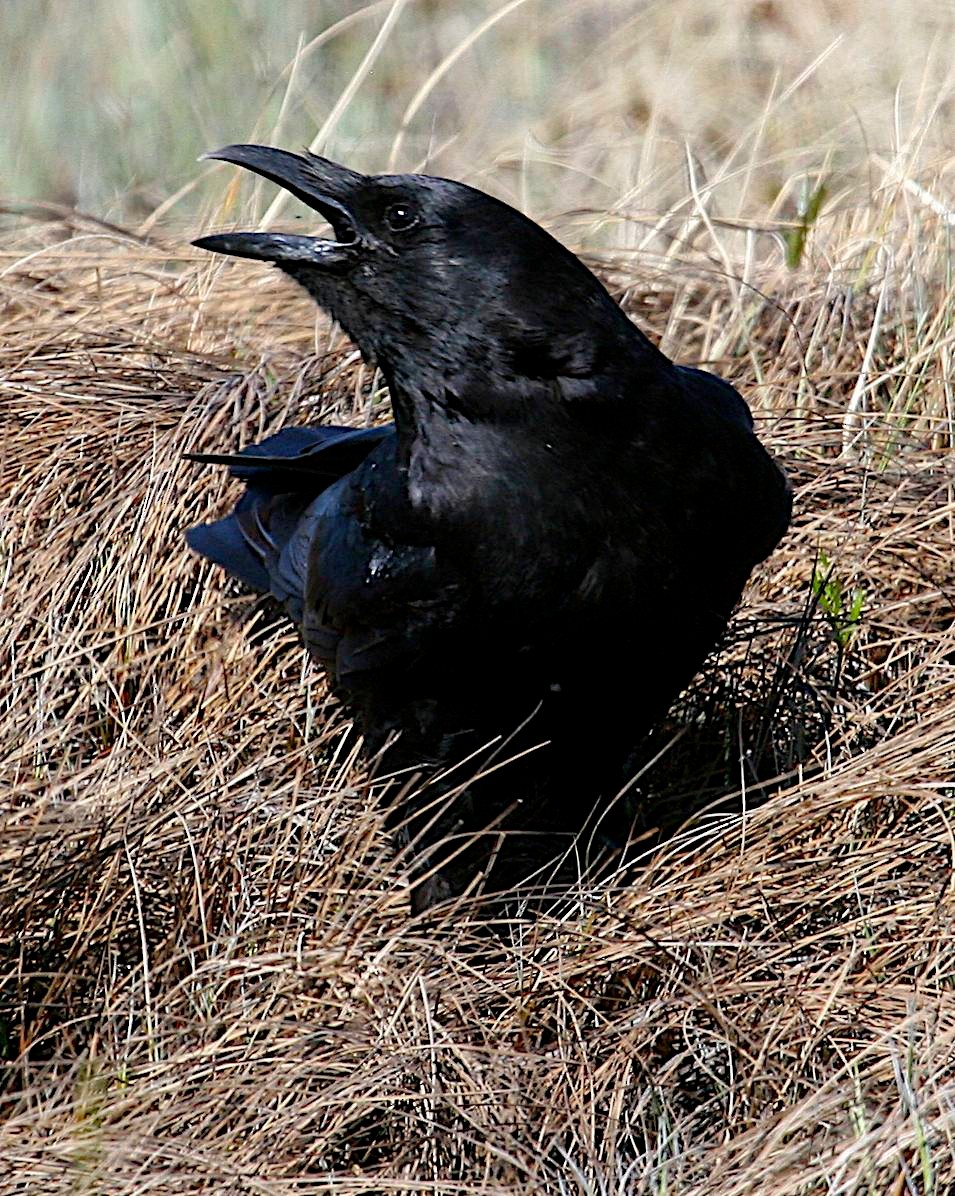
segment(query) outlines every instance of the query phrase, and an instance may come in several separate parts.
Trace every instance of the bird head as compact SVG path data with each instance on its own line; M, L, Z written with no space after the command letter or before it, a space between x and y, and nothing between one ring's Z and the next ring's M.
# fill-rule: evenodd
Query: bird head
M231 232L200 237L194 244L210 251L272 262L306 288L324 309L343 326L367 359L377 362L392 382L407 373L419 380L424 366L444 378L456 377L462 370L493 369L498 375L530 380L581 379L593 373L599 359L619 357L623 345L655 353L589 270L545 230L502 201L457 181L423 175L365 175L313 154L298 155L263 145L232 145L205 156L244 167L276 183L322 216L332 228L332 237L270 232Z

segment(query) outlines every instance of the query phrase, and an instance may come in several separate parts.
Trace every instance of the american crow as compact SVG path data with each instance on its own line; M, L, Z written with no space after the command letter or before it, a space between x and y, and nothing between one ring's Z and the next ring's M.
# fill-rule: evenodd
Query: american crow
M674 364L634 326L587 267L540 227L498 199L455 181L420 175L365 176L323 158L237 144L210 154L277 182L329 222L333 238L242 231L199 238L201 249L272 262L308 290L380 369L388 385L395 423L372 429L291 427L237 455L193 455L193 460L228 464L246 493L226 519L188 532L190 547L282 605L354 714L368 748L388 770L415 767L438 779L418 793L409 824L419 852L418 908L464 889L479 871L490 886L508 886L558 850L595 810L607 810L624 781L632 752L717 642L752 568L774 548L788 525L792 500L786 480L754 435L750 410L732 386L710 373ZM487 773L432 809L429 802L481 768Z

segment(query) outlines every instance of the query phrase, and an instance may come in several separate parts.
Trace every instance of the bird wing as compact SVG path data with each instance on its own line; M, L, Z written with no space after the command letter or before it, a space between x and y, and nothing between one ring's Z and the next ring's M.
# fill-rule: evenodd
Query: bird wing
M394 426L356 431L342 428L289 428L239 454L190 454L190 459L229 466L231 475L245 481L246 491L231 513L219 521L190 529L185 535L190 547L257 591L274 596L298 626L310 652L345 686L359 676L411 662L420 652L425 640L454 622L461 591L460 581L438 565L433 545L412 545L381 531L381 524L402 526L401 511L408 499L395 463Z
M378 428L356 429L330 426L313 428L290 427L235 454L189 453L186 459L202 463L228 466L231 476L246 482L246 492L233 511L222 520L188 529L185 539L192 549L260 593L273 592L272 571L304 511L325 489L353 471L376 447L394 436L393 424Z
M305 489L315 493L317 481L324 480L327 485L355 469L376 446L394 435L394 424L380 427L361 429L333 426L311 427L288 427L261 442L247 447L237 454L186 453L185 459L196 462L229 466L230 476L246 481L256 481L274 493Z

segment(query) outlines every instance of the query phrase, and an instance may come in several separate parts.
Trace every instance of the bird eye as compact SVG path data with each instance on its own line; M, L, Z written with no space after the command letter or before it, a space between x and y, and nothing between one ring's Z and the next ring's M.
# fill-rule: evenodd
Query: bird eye
M414 226L418 221L418 213L410 204L402 203L397 203L390 206L385 213L385 221L390 230L397 232L404 231Z

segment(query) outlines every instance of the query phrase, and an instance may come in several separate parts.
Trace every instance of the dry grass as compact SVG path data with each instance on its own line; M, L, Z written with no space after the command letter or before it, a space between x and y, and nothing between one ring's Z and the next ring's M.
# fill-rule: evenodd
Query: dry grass
M598 39L576 90L554 75L553 154L536 146L513 176L517 141L493 149L490 118L436 164L447 171L471 154L473 180L574 212L559 224L565 238L587 246L630 311L682 360L708 363L740 384L798 489L795 528L753 579L728 639L652 740L636 793L647 831L615 878L570 895L562 909L487 937L463 908L437 925L409 918L404 880L359 761L345 749L346 720L286 626L184 551L181 530L227 504L229 482L180 461L183 450L245 443L294 420L375 421L387 405L374 377L291 286L246 262L223 267L184 248L188 236L158 221L143 238L90 220L0 217L0 644L0 1193L500 1193L941 1196L955 1189L955 512L951 159L950 91L934 38L952 23L947 5L925 5L880 40L853 4L848 35L828 0L704 3L607 5L604 26L580 3L546 35ZM800 186L829 181L822 215L798 238ZM409 162L431 137L427 104L403 136ZM453 48L453 28L436 19L427 71ZM891 72L919 60L893 110ZM838 58L850 45L865 68L852 80ZM711 57L666 51L677 32ZM382 166L383 146L371 142L366 165ZM732 67L737 107L721 101ZM847 36L791 89L841 32ZM230 187L216 216L237 205Z

